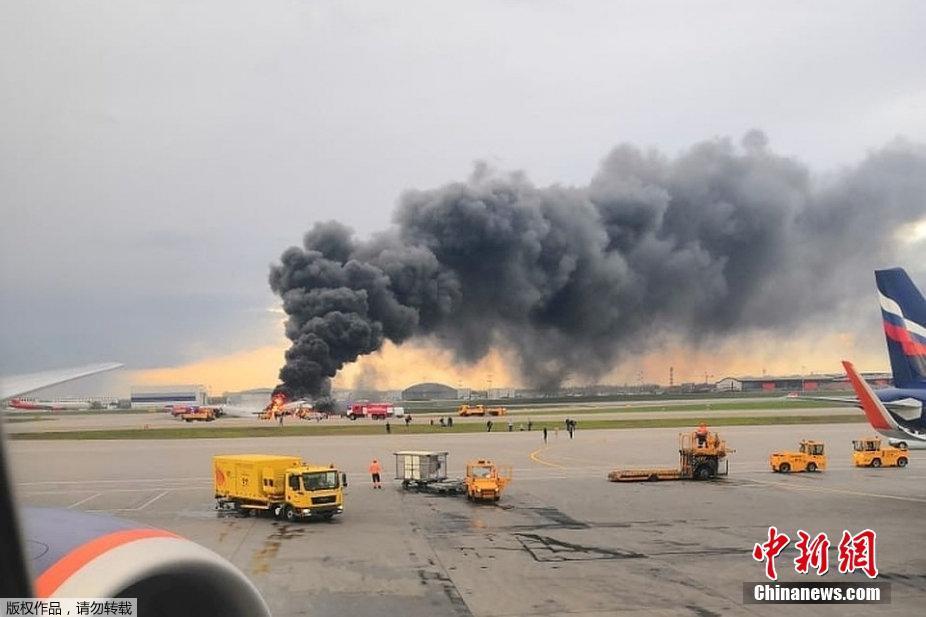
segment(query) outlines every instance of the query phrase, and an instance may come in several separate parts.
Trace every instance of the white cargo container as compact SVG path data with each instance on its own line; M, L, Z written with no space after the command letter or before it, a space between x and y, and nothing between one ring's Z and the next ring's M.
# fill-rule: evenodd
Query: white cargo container
M395 451L396 473L395 478L403 481L403 484L437 482L447 479L447 452L417 451Z

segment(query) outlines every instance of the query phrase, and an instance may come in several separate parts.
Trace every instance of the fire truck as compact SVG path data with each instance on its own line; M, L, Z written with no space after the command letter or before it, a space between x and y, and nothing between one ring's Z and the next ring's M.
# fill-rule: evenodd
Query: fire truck
M400 417L404 416L404 408L395 406L390 403L374 403L365 402L351 404L347 415L349 419L354 420L365 417L376 420L384 420L389 417Z

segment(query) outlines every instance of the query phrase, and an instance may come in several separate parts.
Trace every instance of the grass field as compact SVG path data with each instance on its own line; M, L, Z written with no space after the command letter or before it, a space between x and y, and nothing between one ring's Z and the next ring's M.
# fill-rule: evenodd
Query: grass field
M14 423L28 422L43 421L48 421L53 420L56 418L48 417L43 417L39 416L37 417L11 417L3 418L2 422L11 424Z
M726 411L730 410L763 411L769 411L799 409L832 408L834 403L800 400L789 400L776 399L767 400L702 403L704 402L677 403L662 405L634 405L630 404L618 406L596 407L583 407L579 406L563 407L563 413L569 415L579 415L613 413L692 411ZM553 408L537 407L535 408L513 408L508 410L508 415L519 416L546 413L561 409L557 407ZM418 411L422 415L429 415L424 412Z
M88 430L84 431L47 431L11 434L9 439L26 440L93 440L241 438L291 436L346 435L373 435L385 433L385 426L381 424L360 424L338 425L311 424L300 426L211 427L186 430L181 428ZM751 416L713 418L709 424L713 426L817 424L864 423L866 416L856 413L841 415L825 415ZM587 420L579 422L578 431L601 429L659 428L672 427L692 427L692 418L632 419ZM392 432L396 434L471 433L485 432L485 425L481 423L457 423L450 429L414 422L410 426L392 425ZM561 422L534 422L534 430L561 428ZM492 432L506 432L503 423L499 421Z

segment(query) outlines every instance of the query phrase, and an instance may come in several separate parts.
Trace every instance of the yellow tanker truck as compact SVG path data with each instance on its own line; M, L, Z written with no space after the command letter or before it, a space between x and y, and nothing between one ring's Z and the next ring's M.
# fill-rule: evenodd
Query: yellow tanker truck
M347 483L346 474L341 473L333 466L319 466L306 463L300 457L256 454L220 455L213 458L214 491L218 509L243 512L268 511L276 517L291 521L310 518L321 518L327 520L343 512L343 489Z

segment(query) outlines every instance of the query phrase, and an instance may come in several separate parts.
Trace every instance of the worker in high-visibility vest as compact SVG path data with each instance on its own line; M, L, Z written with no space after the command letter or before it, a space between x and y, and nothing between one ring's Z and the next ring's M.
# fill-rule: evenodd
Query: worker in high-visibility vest
M706 445L709 432L706 423L702 421L695 432L699 447L705 447Z
M371 474L373 486L374 489L381 489L381 466L377 459L373 459L369 467L369 471Z

